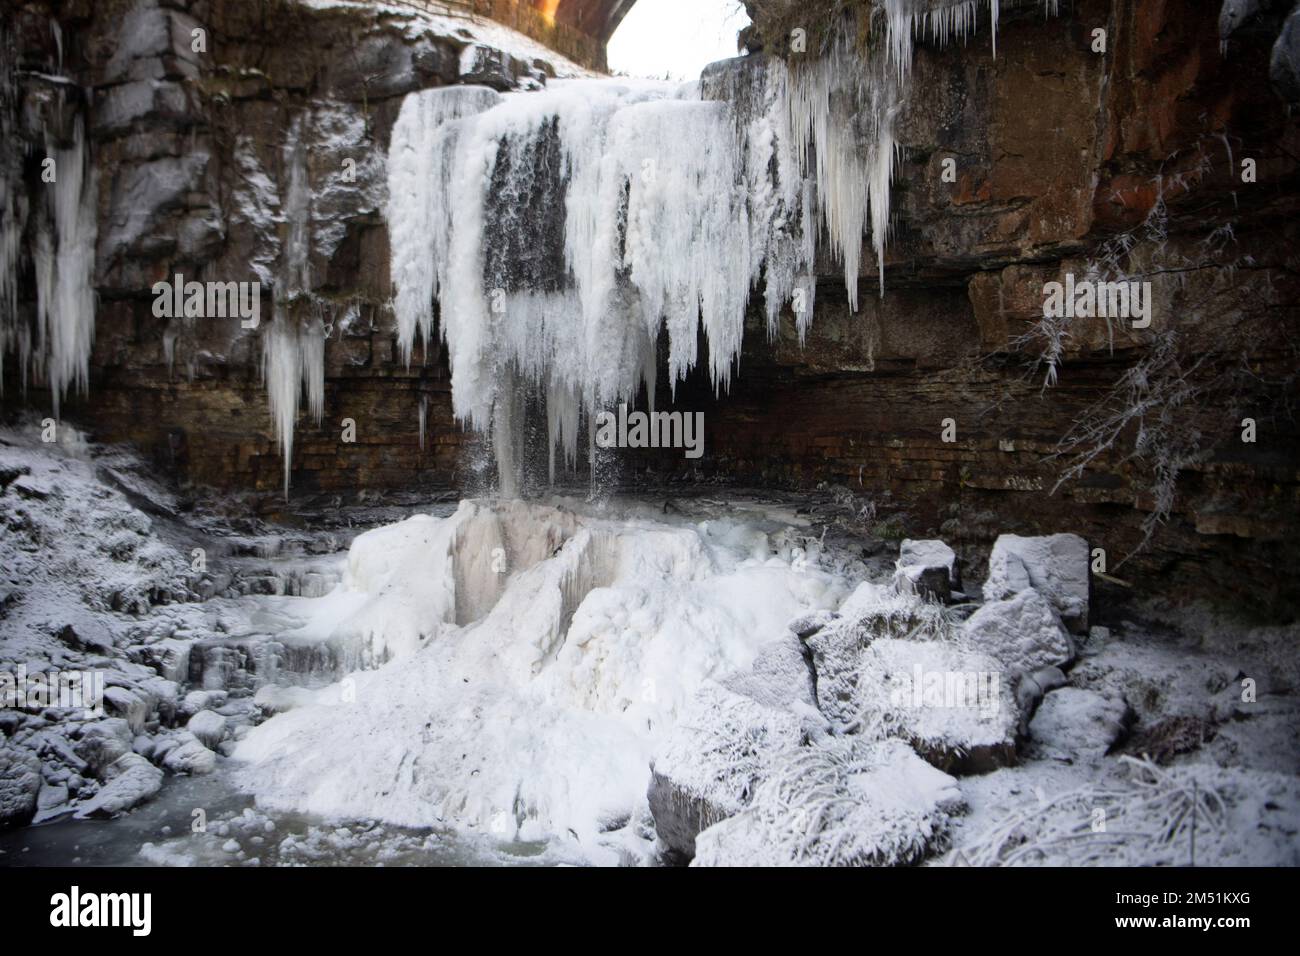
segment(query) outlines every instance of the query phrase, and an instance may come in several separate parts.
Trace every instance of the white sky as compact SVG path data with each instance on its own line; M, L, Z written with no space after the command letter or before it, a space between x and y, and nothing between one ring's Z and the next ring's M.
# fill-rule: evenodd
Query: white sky
M737 55L736 33L750 22L738 0L637 0L608 44L608 60L611 71L637 76L686 80L698 78L703 67L709 63Z

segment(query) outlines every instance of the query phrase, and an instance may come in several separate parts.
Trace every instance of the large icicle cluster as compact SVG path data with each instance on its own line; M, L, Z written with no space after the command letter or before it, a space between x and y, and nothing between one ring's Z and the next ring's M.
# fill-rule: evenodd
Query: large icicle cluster
M525 392L546 405L553 477L557 449L573 461L582 417L637 399L643 384L653 408L658 335L667 334L669 382L675 385L697 362L698 331L703 328L714 387L726 388L738 361L749 294L763 281L769 333L774 333L782 307L791 302L801 337L811 322L815 244L821 233L843 266L851 306L856 309L859 265L867 229L882 273L889 222L889 190L897 154L893 122L905 99L914 39L926 32L939 43L973 30L981 0L884 0L873 13L873 48L863 51L845 39L803 65L753 57L719 65L691 86L600 79L557 83L545 92L503 95L469 86L408 95L393 132L389 166L389 219L399 349L409 364L416 340L430 341L436 301L452 370L454 413L474 429L492 431L502 495L517 493ZM985 0L995 32L1000 2Z
M290 479L294 432L302 395L306 393L308 409L317 424L322 420L324 403L324 333L318 320L302 328L287 319L282 310L277 308L276 320L267 328L263 340L263 372L276 438L282 451L284 492L287 497Z
M71 133L63 140L46 130L40 194L30 198L23 173L24 141L20 127L21 102L17 82L17 47L13 35L0 35L0 359L14 353L24 390L30 377L49 386L56 418L63 399L71 389L86 391L95 317L93 278L96 237L96 187L82 117L66 100L65 90L58 87L48 107L51 120ZM36 307L34 321L19 313L18 285L25 246L35 279ZM0 360L0 391L5 384Z
M93 281L96 235L96 186L89 162L82 117L75 118L73 142L68 149L59 149L49 142L47 155L54 158L58 179L46 194L49 214L37 220L34 251L37 299L37 353L45 356L45 380L51 391L56 418L61 399L74 385L83 395L88 387L89 360L94 338L95 300Z
M635 400L643 384L653 404L656 342L661 329L668 333L670 382L677 382L696 364L699 327L708 341L710 371L719 387L727 385L737 359L749 293L766 271L772 319L811 266L812 239L802 222L803 183L785 161L780 179L771 172L773 157L789 154L783 133L774 123L777 73L755 78L768 109L738 123L729 103L699 98L694 87L606 80L559 83L546 92L503 96L479 88L430 90L407 97L394 131L389 166L389 211L399 348L409 362L417 337L429 342L436 298L452 370L454 412L476 429L493 428L503 494L514 494L522 388L544 399L552 448L576 458L580 415Z

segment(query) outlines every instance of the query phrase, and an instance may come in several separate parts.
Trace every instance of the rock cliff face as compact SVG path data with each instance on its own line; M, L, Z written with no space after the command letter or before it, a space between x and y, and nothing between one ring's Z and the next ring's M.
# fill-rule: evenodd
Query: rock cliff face
M717 397L702 374L677 389L677 407L706 412L706 456L694 463L672 453L637 458L626 479L703 478L800 488L827 482L873 502L880 517L899 512L913 537L941 527L948 541L978 545L998 532L1078 531L1116 562L1141 542L1149 516L1168 516L1147 548L1118 574L1173 593L1249 592L1263 611L1293 614L1296 590L1275 570L1296 555L1300 430L1280 398L1294 398L1299 128L1292 114L1295 19L1284 4L1266 4L1220 28L1221 3L1084 0L1051 17L1032 4L1003 10L995 58L983 32L962 45L917 48L911 96L895 127L904 150L893 187L893 232L881 295L873 262L863 262L859 312L851 313L838 266L820 266L816 320L802 345L789 316L769 342L758 302L731 393ZM387 142L405 93L465 81L506 89L527 88L581 68L510 35L404 9L286 0L25 0L16 7L18 117L30 144L46 129L34 108L65 75L90 94L71 97L84 119L98 186L97 313L88 398L68 398L63 413L105 440L136 442L184 481L229 490L279 491L282 463L262 380L262 331L235 322L155 317L152 284L173 278L263 282L275 287L274 307L327 334L320 423L303 410L292 452L293 494L462 488L476 481L471 437L451 419L447 365L435 348L400 362L389 303L389 239L383 219ZM1044 460L1093 405L1131 386L1134 367L1172 382L1241 360L1248 373L1274 384L1262 399L1228 375L1178 401L1177 430L1201 436L1195 452L1173 442L1182 475L1170 506L1147 459L1126 456L1137 440L1156 441L1164 407L1155 401L1146 425L1118 422L1119 446L1087 462L1076 479L1052 493L1067 459ZM1040 334L1044 285L1136 247L1153 288L1150 328L1082 321L1053 343ZM781 4L753 4L750 48L787 56ZM5 410L49 406L38 385L20 395L16 365L6 357ZM35 308L27 267L19 275L19 309ZM21 161L26 183L41 175L36 152ZM1241 417L1256 420L1255 442L1242 442ZM345 418L358 425L354 444L339 440ZM1052 354L1053 386L1033 357ZM1106 30L1106 52L1094 52L1096 29Z
M754 348L730 398L711 410L712 461L723 471L806 484L824 479L894 503L972 543L989 513L1028 529L1075 529L1116 560L1143 540L1142 522L1157 508L1147 468L1121 454L1102 455L1052 495L1066 460L1044 460L1096 402L1112 400L1115 383L1171 331L1181 340L1180 373L1227 361L1222 345L1232 337L1253 369L1280 382L1276 393L1227 401L1221 382L1197 395L1181 415L1205 437L1202 455L1187 461L1170 519L1119 576L1205 594L1232 579L1276 607L1294 607L1294 585L1275 572L1290 551L1298 501L1296 423L1286 405L1294 396L1296 309L1296 122L1274 63L1286 58L1287 32L1277 32L1290 4L1265 5L1220 44L1220 3L1083 2L1061 18L1044 18L1035 4L1003 16L995 60L987 43L917 51L913 96L898 127L907 152L895 185L895 231L882 298L864 294L860 316L829 300L839 292L826 282L805 349L788 333L770 347ZM1015 357L1037 349L1030 329L1042 315L1044 283L1077 274L1122 243L1144 249L1154 297L1151 328L1140 332L1100 320L1071 327L1055 387L1044 388L1041 368L1027 378ZM778 4L752 4L756 45ZM1241 418L1249 416L1262 428L1255 443L1242 442ZM1142 431L1130 422L1121 445L1127 454ZM1097 28L1107 30L1107 53L1092 52ZM941 421L956 424L956 442L943 442ZM956 159L954 184L940 175L946 159ZM1259 176L1242 182L1247 158Z

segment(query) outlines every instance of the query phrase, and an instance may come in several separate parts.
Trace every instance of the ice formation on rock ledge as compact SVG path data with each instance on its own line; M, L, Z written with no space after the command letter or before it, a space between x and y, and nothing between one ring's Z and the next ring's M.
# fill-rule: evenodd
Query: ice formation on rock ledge
M65 148L52 134L46 133L46 159L53 162L54 179L33 206L27 196L19 162L0 156L0 305L0 355L15 352L24 389L30 375L50 388L55 418L69 390L87 391L95 319L94 266L96 235L96 178L90 165L83 118L78 114L71 120L71 137ZM36 320L33 328L18 314L17 285L25 228L31 237L29 252L36 282ZM19 141L11 80L0 76L0 117L0 135L8 154ZM0 391L5 384L0 370Z
M763 280L769 334L775 331L782 306L792 301L801 338L811 320L815 244L820 232L843 267L851 306L856 309L861 246L868 226L882 277L889 222L889 191L898 150L892 127L906 97L914 37L927 31L940 44L974 30L979 0L888 0L874 13L875 53L865 53L844 39L807 65L753 57L716 65L695 85L596 79L559 82L544 92L501 95L471 86L410 93L393 130L389 169L389 221L399 349L409 364L416 340L430 341L436 300L451 365L454 415L479 431L493 430L502 495L517 491L524 389L546 406L553 479L557 447L573 462L582 418L640 396L653 408L657 341L667 333L669 383L675 386L697 362L698 331L703 329L714 388L726 389L738 362L750 292ZM988 0L992 29L996 33L1000 2Z

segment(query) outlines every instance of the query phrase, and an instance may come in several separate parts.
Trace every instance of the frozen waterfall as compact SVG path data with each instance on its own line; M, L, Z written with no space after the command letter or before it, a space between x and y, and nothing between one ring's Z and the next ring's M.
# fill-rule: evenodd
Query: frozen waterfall
M603 409L637 401L642 385L653 408L659 336L666 335L668 380L673 387L698 363L697 336L703 330L714 389L725 390L738 364L749 297L761 284L769 334L775 333L782 308L790 303L801 339L812 319L816 244L819 237L842 265L851 308L856 309L864 236L869 235L882 280L889 225L889 194L898 152L893 125L906 97L914 41L927 33L938 44L971 32L984 5L996 33L999 1L889 0L877 7L867 50L843 38L806 62L747 57L711 68L700 82L685 85L616 79L559 81L543 92L502 94L471 86L410 93L393 130L388 172L394 301L400 353L409 364L417 340L429 343L436 313L451 363L454 415L477 431L492 432L502 495L518 491L523 388L545 405L553 480L557 453L574 462L581 424Z

